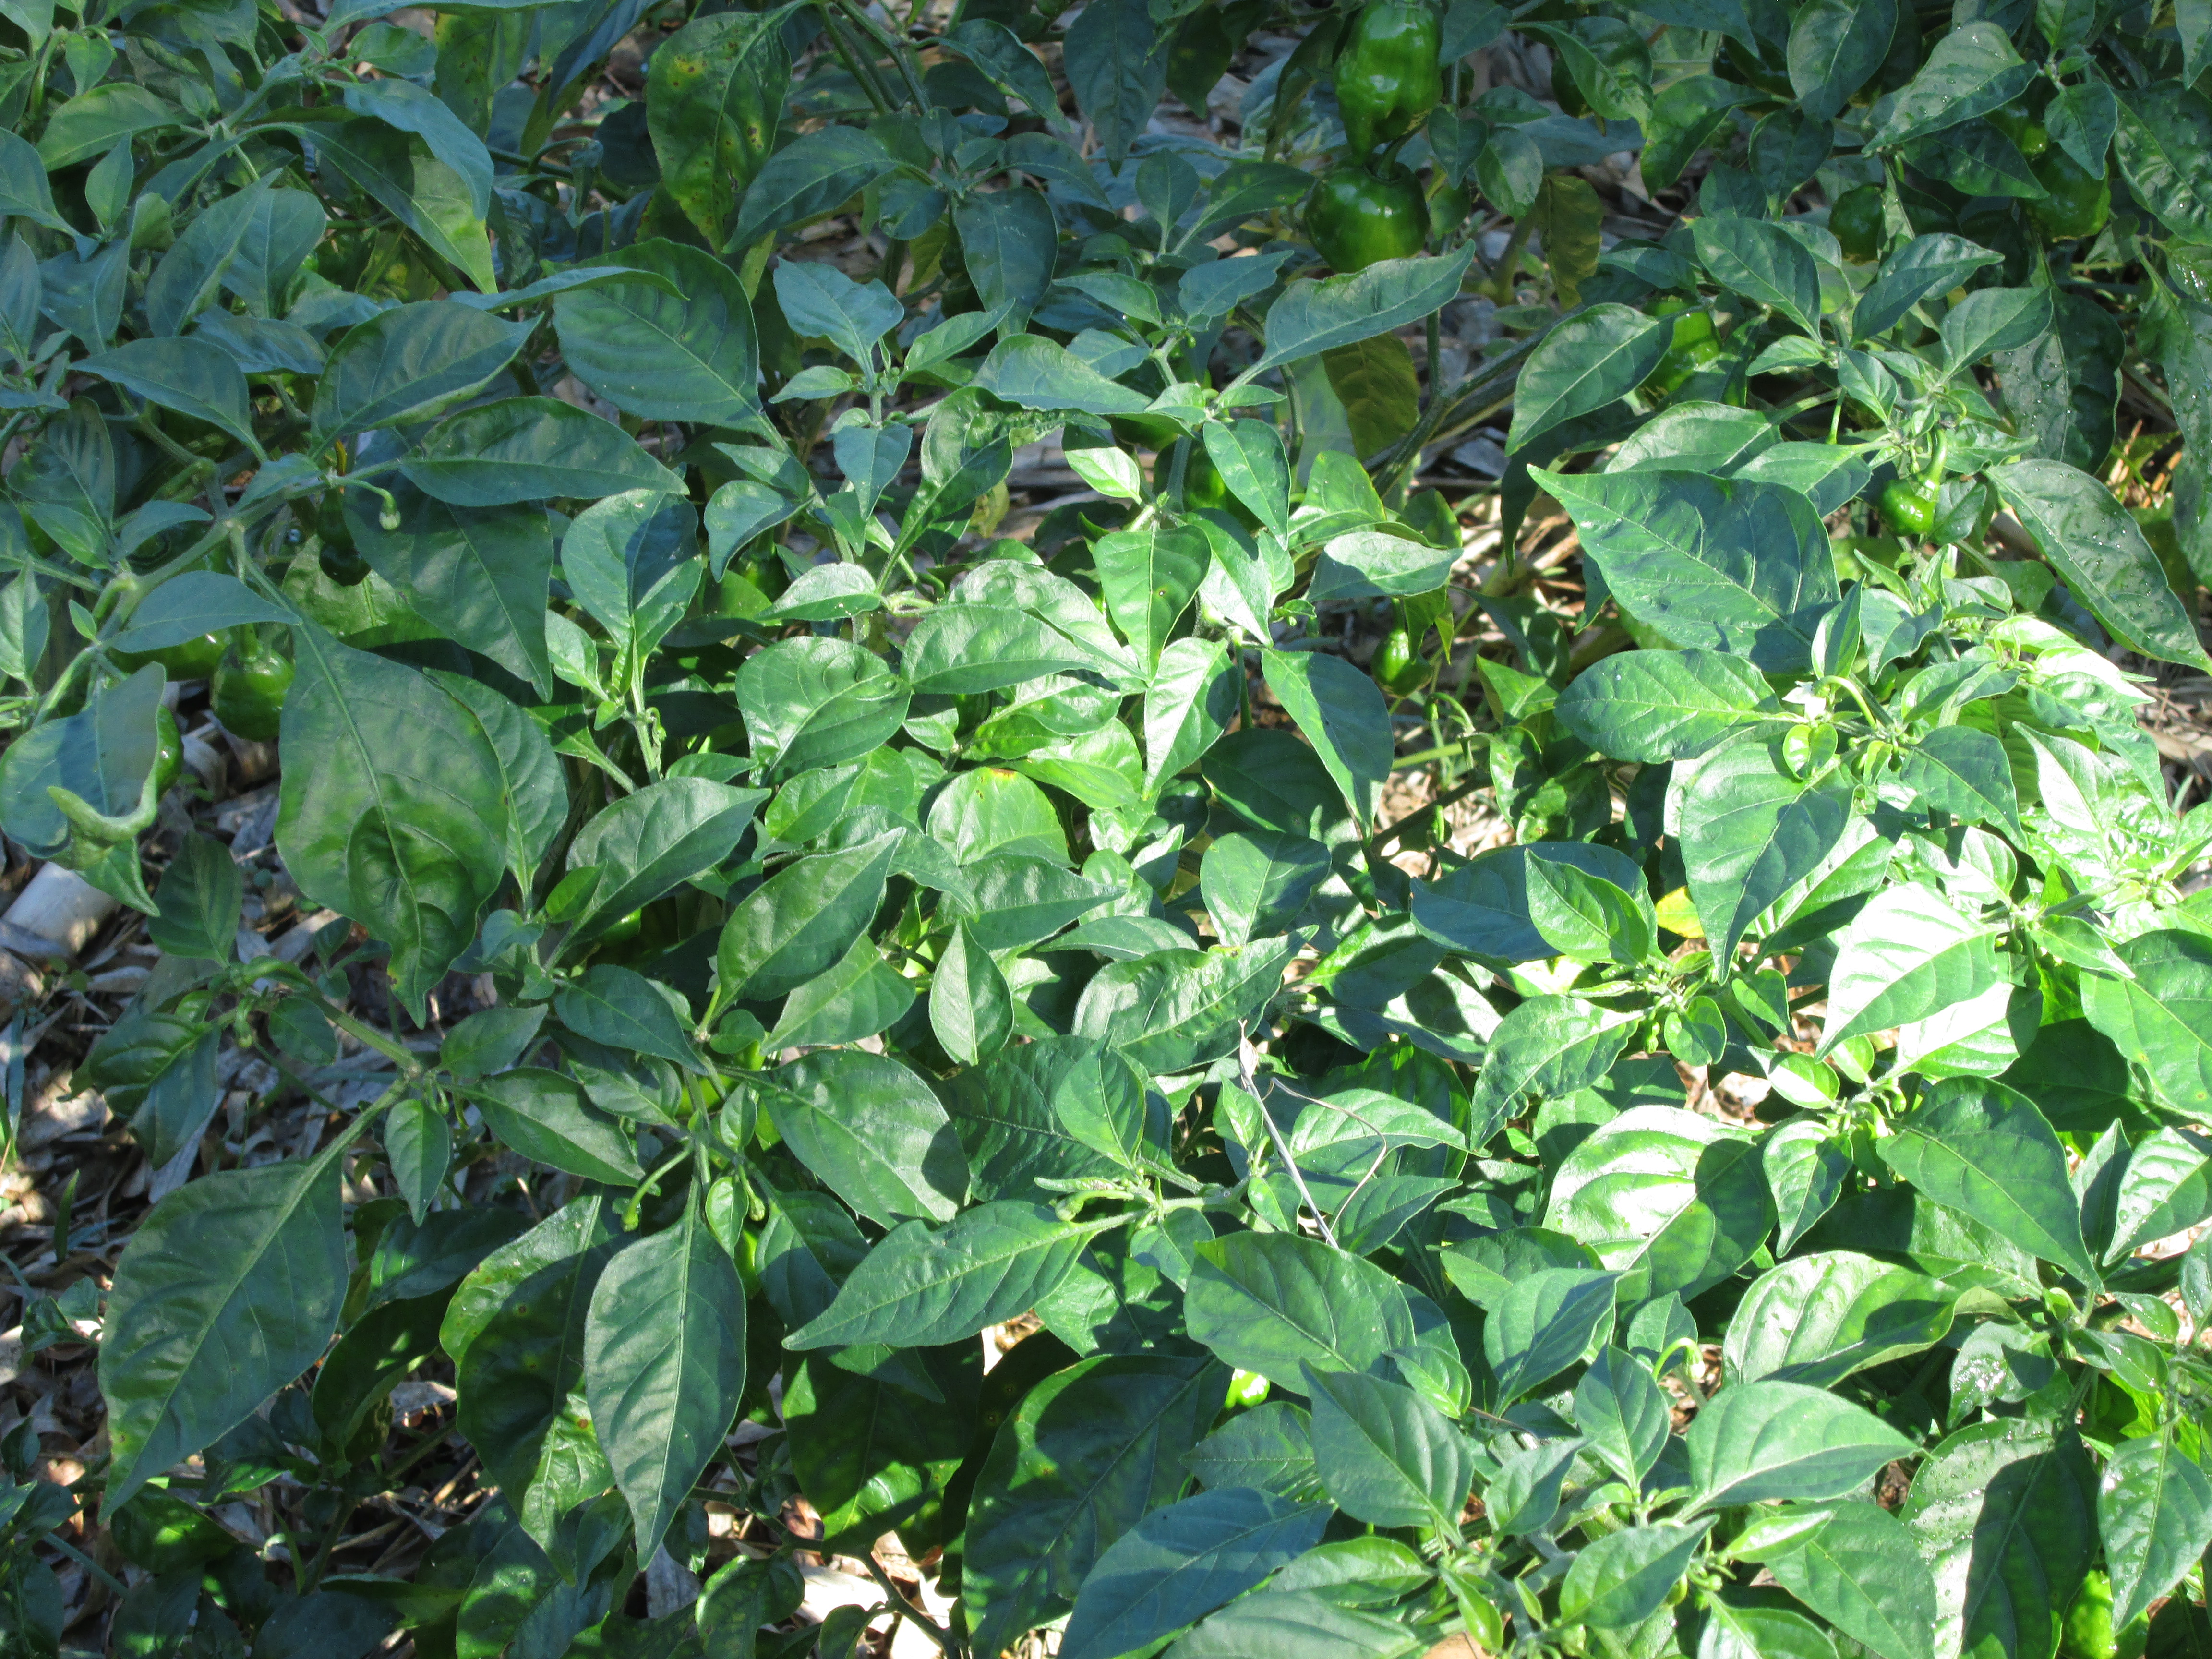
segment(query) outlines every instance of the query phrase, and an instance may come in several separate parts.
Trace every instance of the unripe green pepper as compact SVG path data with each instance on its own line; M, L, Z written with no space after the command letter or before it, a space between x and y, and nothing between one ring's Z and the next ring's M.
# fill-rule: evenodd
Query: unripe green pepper
M2049 150L2051 142L2047 130L2022 103L2015 102L1989 112L1985 118L2011 140L2025 156L2032 161Z
M1934 457L1917 481L1901 475L1885 485L1878 500L1882 516L1899 536L1917 541L1929 536L1942 517L1941 490L1947 467L1948 435L1941 434Z
M1330 266L1340 272L1355 272L1381 260L1411 257L1420 252L1427 240L1427 207L1413 174L1401 168L1384 179L1361 165L1346 163L1330 169L1317 179L1304 211L1305 226L1315 246Z
M1392 628L1377 647L1371 665L1372 677L1383 690L1394 696L1407 696L1419 690L1429 682L1434 671L1431 662L1419 655L1411 633L1401 622Z
M1563 113L1578 118L1589 113L1589 106L1567 66L1564 55L1554 51L1551 74L1551 88L1554 100L1559 106Z
M349 587L360 585L372 572L369 564L360 554L343 510L342 493L335 488L325 490L317 515L318 563L324 576L336 585Z
M1940 483L1899 478L1893 480L1882 489L1879 500L1881 514L1894 532L1904 537L1917 540L1924 538L1933 530L1940 514Z
M293 665L263 638L246 629L243 652L235 642L213 675L210 698L215 716L228 732L249 741L272 742L279 736L281 710L295 672Z
M2148 1619L2140 1616L2124 1629L2115 1632L2112 1626L2112 1595L2108 1573L2100 1569L2089 1571L2065 1616L2058 1652L2059 1659L2140 1659L2148 1644Z
M165 706L156 708L157 752L153 771L155 795L164 794L175 781L182 770L183 755L180 735L173 714Z
M2053 146L2031 161L2031 170L2049 194L2043 199L2027 203L2028 215L2046 234L2057 240L2079 240L2094 237L2103 228L2110 215L2111 192L2107 178L2081 167L2063 147Z
M1668 349L1657 367L1639 389L1650 398L1660 398L1672 392L1692 374L1721 357L1724 350L1717 339L1710 313L1691 309L1688 301L1669 295L1653 303L1649 314L1656 317L1677 317Z
M1435 10L1424 0L1370 0L1354 21L1334 64L1335 88L1352 161L1365 161L1377 147L1401 139L1419 126L1441 99L1440 27Z
M1880 257L1884 228L1884 210L1881 187L1866 184L1843 193L1831 207L1829 226L1846 258L1856 262L1869 262Z

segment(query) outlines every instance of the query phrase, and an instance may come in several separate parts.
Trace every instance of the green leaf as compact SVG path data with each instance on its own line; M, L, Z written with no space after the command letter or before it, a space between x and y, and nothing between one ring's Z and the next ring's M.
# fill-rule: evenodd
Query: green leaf
M1235 1415L1185 1455L1183 1462L1205 1488L1218 1491L1246 1486L1288 1498L1310 1498L1320 1491L1310 1441L1309 1414L1302 1407L1276 1400Z
M1261 659L1267 686L1310 742L1361 824L1373 823L1379 791L1392 769L1395 745L1385 698L1372 679L1341 659L1322 652L1283 652L1263 648Z
M1188 638L1168 642L1145 692L1143 720L1146 786L1155 789L1165 780L1177 775L1209 750L1234 721L1238 709L1241 682L1221 641Z
M1622 608L1676 641L1740 653L1766 673L1798 672L1808 667L1818 618L1838 599L1832 557L1820 516L1806 496L1786 486L1669 471L1563 475L1536 469L1531 474L1573 517L1584 545Z
M1685 1575L1711 1523L1698 1526L1668 1524L1631 1527L1600 1538L1577 1553L1560 1585L1559 1619L1601 1630L1618 1630L1638 1625L1656 1612Z
M1732 1383L1713 1396L1692 1422L1686 1443L1692 1492L1685 1512L1783 1498L1812 1501L1848 1497L1863 1488L1885 1464L1916 1452L1911 1443L1863 1408L1815 1387L1771 1379Z
M1086 9L1068 29L1064 47L1064 66L1079 107L1096 132L1111 169L1120 173L1137 137L1144 131L1166 86L1168 41L1143 0L1103 0L1094 11Z
M502 878L505 857L494 830L507 812L500 763L483 728L459 703L422 675L403 665L342 646L311 623L293 628L296 676L283 708L282 732L286 748L276 837L288 871L309 900L356 919L392 947L392 978L404 1001L419 1016L426 995L475 935L478 914Z
M1241 1486L1197 1494L1146 1516L1105 1551L1083 1581L1060 1650L1066 1659L1108 1659L1143 1650L1237 1597L1318 1543L1330 1512L1327 1504L1292 1500Z
M144 88L125 79L93 86L78 93L52 111L38 143L38 156L48 172L57 171L94 159L141 134L181 123L185 112Z
M1937 727L1902 758L1899 780L1917 793L1928 807L1971 823L1993 823L2019 840L2024 833L2020 821L2018 795L2010 764L2002 742L1990 733L1964 726Z
M1474 253L1471 246L1447 257L1382 260L1358 272L1318 281L1295 281L1272 306L1265 320L1266 350L1240 379L1246 381L1270 368L1391 331L1433 313L1457 294Z
M1671 1429L1671 1405L1648 1368L1621 1348L1609 1345L1601 1349L1576 1385L1573 1415L1590 1449L1626 1480L1639 1484L1665 1449Z
M908 683L917 694L963 696L1003 689L1048 676L1097 668L1097 659L1031 611L981 603L941 605L926 614L910 632L902 660Z
M370 428L428 420L481 392L513 359L532 331L532 323L507 323L483 311L445 301L416 302L383 312L349 329L332 349L315 392L312 442L319 450L337 437Z
M501 1145L532 1160L583 1179L618 1186L641 1182L645 1175L630 1145L617 1127L591 1107L581 1086L571 1079L550 1071L526 1067L478 1079L469 1092Z
M568 804L567 784L559 763L543 730L515 704L483 684L434 669L428 677L464 706L489 744L498 767L506 809L501 817L508 866L519 883L530 880L567 819Z
M222 844L204 835L186 836L155 893L161 913L147 922L147 935L165 952L177 957L227 962L233 955L241 915L244 880L231 854Z
M1919 1019L1980 995L2002 980L1993 929L1959 912L1930 887L1906 884L1877 893L1838 936L1835 964L1830 971L1827 1012L1819 1053L1824 1054L1850 1036Z
M2055 1435L2049 1423L2014 1419L1972 1425L1948 1437L1918 1468L1902 1516L1935 1573L1938 1614L1935 1628L1938 1650L1982 1656L2053 1651L2065 1613L2084 1579L2097 1547L2095 1473L2078 1442Z
M1235 496L1279 538L1288 538L1290 525L1290 468L1280 434L1271 422L1234 419L1209 423L1201 430L1206 453Z
M737 1412L745 1380L744 1296L733 1263L706 1225L695 1203L675 1227L629 1244L609 1261L592 1297L585 1337L584 1374L594 1431L634 1516L639 1557L647 1559L721 1444Z
M373 117L335 115L298 123L297 129L312 143L318 165L327 167L389 212L440 258L448 263L483 294L493 293L498 286L484 220L476 204L477 187L420 135L403 132Z
M2069 1181L2065 1152L2046 1119L2029 1098L2001 1084L1984 1079L1952 1079L1937 1085L1919 1109L1896 1122L1894 1133L1877 1143L1882 1159L1927 1197L1969 1216L2037 1257L2063 1266L2093 1284L2098 1276L2081 1231L2080 1204Z
M1433 592L1443 586L1458 556L1457 549L1441 550L1381 531L1359 531L1333 538L1324 547L1306 594L1314 602L1390 596L1407 597Z
M1058 246L1058 228L1051 206L1042 191L1018 187L972 194L955 208L953 216L971 281L984 307L1003 316L1002 329L1022 329L1052 284Z
M256 595L234 576L210 570L183 572L149 592L130 613L130 624L113 641L118 651L147 653L185 643L207 633L246 623L289 623L291 613Z
M771 1073L760 1086L765 1108L793 1156L856 1212L884 1228L905 1220L951 1220L968 1192L968 1164L945 1109L921 1078L890 1056L838 1049L809 1055Z
M1843 837L1850 821L1851 797L1835 780L1802 780L1789 769L1779 738L1754 733L1710 753L1688 767L1677 766L1668 787L1668 817L1680 824L1686 883L1706 938L1717 951L1730 953L1765 910L1820 868Z
M1826 1388L1862 1370L1929 1348L1942 1340L1951 1325L1957 1295L1926 1275L1848 1250L1797 1257L1770 1270L1755 1281L1730 1320L1723 1350L1728 1376L1741 1382L1768 1377Z
M1615 401L1642 384L1656 371L1673 340L1673 323L1646 317L1624 304L1601 304L1559 324L1546 334L1522 370L1516 387L1510 448L1518 450L1542 434Z
M1325 1588L1263 1592L1241 1598L1210 1617L1168 1650L1174 1659L1248 1659L1255 1655L1270 1655L1272 1659L1408 1659L1426 1650L1425 1638L1391 1613L1343 1606L1334 1586Z
M12 130L0 129L0 213L31 219L54 230L70 234L72 228L57 212L44 164L37 149Z
M976 374L974 385L1002 400L1035 410L1077 411L1101 416L1139 414L1149 408L1152 398L1103 374L1066 349L1041 336L1011 333L998 342Z
M1686 1298L1735 1273L1756 1250L1772 1224L1773 1212L1754 1144L1711 1120L1673 1106L1636 1106L1601 1126L1566 1156L1554 1176L1543 1224L1589 1245L1609 1270L1626 1273L1619 1295L1631 1305L1676 1291Z
M1559 1097L1592 1085L1609 1072L1633 1034L1636 1016L1571 996L1546 994L1529 997L1510 1012L1492 1035L1484 1066L1470 1098L1470 1145L1484 1146L1528 1096Z
M750 308L736 274L710 253L658 239L605 256L613 263L665 276L675 295L646 283L609 283L568 292L555 299L554 312L563 358L580 380L623 411L648 419L681 421L705 425L740 426L758 415L758 356Z
M2083 1007L2091 1022L2129 1060L2143 1067L2158 1093L2176 1108L2201 1117L2212 1109L2212 942L2192 932L2162 930L2142 933L2115 948L2133 978L2086 974L2081 980Z
M981 1375L980 1344L916 1356L942 1398L933 1403L912 1389L846 1370L825 1355L811 1355L794 1365L789 1375L783 1410L793 1470L823 1520L824 1543L872 1549L881 1534L896 1528L904 1539L927 1537L940 1524L948 1488L975 1440L974 1398Z
M1851 315L1851 336L1863 341L1895 328L1910 309L1930 295L1946 295L1978 270L2002 263L2002 255L1943 231L1914 238L1883 261Z
M912 690L907 683L878 657L851 641L807 638L783 641L747 657L739 668L733 689L758 761L769 765L775 778L845 763L872 752L898 730L906 715Z
M279 175L270 173L240 192L211 204L191 220L149 275L144 297L149 325L155 336L177 335L191 318L217 299L227 271Z
M571 940L584 940L696 878L718 868L727 860L769 792L738 788L699 777L669 777L620 797L586 823L569 846L568 869L599 868L600 874L588 906L572 923Z
M887 1030L904 1015L917 996L913 984L891 966L864 936L831 969L792 993L763 1046L765 1051L857 1042Z
M1875 1504L1841 1503L1778 1553L1758 1558L1780 1584L1838 1630L1885 1659L1936 1659L1938 1596L1935 1579L1915 1545L1914 1536L1895 1516Z
M1711 146L1740 106L1759 101L1762 95L1757 89L1708 75L1692 75L1670 82L1658 92L1644 133L1646 142L1640 165L1645 182L1652 189L1662 189L1677 180L1698 151ZM1501 129L1492 133L1516 132L1516 129ZM1485 183L1485 193L1494 194Z
M1833 120L1850 98L1880 69L1889 51L1897 21L1897 0L1814 0L1792 20L1785 53L1790 79L1807 119L1817 122Z
M319 1158L207 1175L170 1194L140 1224L118 1265L106 1303L99 1372L113 1458L107 1491L118 1507L153 1476L204 1449L248 1417L319 1357L337 1326L349 1268L341 1221L337 1163L349 1138L342 1138Z
M1620 1275L1571 1268L1550 1268L1521 1278L1492 1306L1484 1326L1484 1347L1501 1407L1522 1396L1580 1359L1613 1321Z
M1560 694L1554 710L1559 720L1568 730L1608 757L1648 763L1696 758L1746 726L1781 717L1782 711L1765 678L1746 659L1715 651L1690 649L1679 651L1638 650L1605 658L1584 671Z
M2118 125L2113 138L2113 155L2133 193L2160 222L2186 243L2201 243L2212 234L2212 171L2207 168L2207 141L2212 141L2212 104L2190 86L2171 82L2129 90L2118 103Z
M1210 548L1202 533L1188 526L1167 530L1151 526L1140 531L1112 532L1092 544L1092 561L1109 613L1148 673L1158 662L1171 630L1195 596L1210 560Z
M2048 330L2055 314L2051 290L2041 288L1989 288L1974 290L1946 313L1941 326L1947 374L1955 378L1989 355L2012 350L2037 338Z
M974 945L966 927L956 927L933 973L929 998L931 1028L945 1052L963 1065L974 1066L1003 1048L1013 1033L1013 1006L1005 975L987 952Z
M1302 1385L1313 1403L1310 1433L1317 1473L1331 1499L1350 1516L1375 1525L1455 1528L1472 1485L1475 1468L1474 1448L1453 1425L1413 1389L1374 1376L1317 1370L1310 1363L1302 1366Z
M2126 1439L2112 1449L2098 1489L2098 1516L2112 1591L2112 1629L2123 1631L2170 1591L2212 1542L2212 1481L2195 1462L2182 1453L2171 1431L2150 1437Z
M1202 1065L1234 1048L1243 1024L1256 1018L1281 988L1283 971L1297 951L1297 941L1287 936L1232 949L1161 951L1135 960L1110 963L1090 980L1075 1007L1073 1030L1119 1048L1131 1061L1153 1073L1183 1071ZM1085 905L1095 908L1102 895Z
M775 233L828 212L896 169L898 164L874 136L852 126L830 125L804 135L768 157L745 190L727 246L732 251L746 248Z
M882 1341L902 1346L936 1346L971 1337L985 1327L1026 1311L1068 1275L1089 1237L1119 1220L1065 1221L1043 1206L1003 1200L969 1208L934 1233L919 1221L906 1222L884 1237L847 1279L830 1309L787 1338L787 1347L801 1349Z
M883 900L893 860L907 832L893 829L844 850L797 860L755 890L731 911L717 945L719 994L723 1003L743 1000L760 1001L783 995L830 968L866 928Z
M392 494L400 510L400 523L392 532L381 527L382 502L357 491L349 494L345 517L357 551L423 617L448 636L550 694L553 678L545 641L544 616L554 550L544 513L520 507L470 507L448 505L399 480Z
M2104 1255L2108 1261L2193 1229L2212 1212L2212 1146L2197 1131L2166 1128L2148 1135L2130 1152L2114 1200L2110 1244Z
M1030 1390L1000 1429L976 1480L965 1540L963 1588L977 1652L1000 1653L1023 1632L1069 1608L1099 1557L1149 1511L1173 1501L1186 1480L1181 1459L1219 1412L1227 1378L1222 1367L1200 1356L1145 1354L1098 1358L1057 1372Z
M1290 1235L1239 1233L1201 1245L1187 1291L1185 1317L1189 1334L1231 1365L1266 1376L1279 1387L1304 1391L1303 1364L1335 1370L1365 1371L1387 1352L1412 1345L1418 1336L1405 1292L1382 1268L1319 1241Z
M1648 958L1656 948L1657 924L1651 901L1641 884L1627 891L1568 862L1532 854L1526 864L1531 923L1561 955L1588 962L1609 961L1632 966Z
M132 341L83 360L76 366L149 401L216 427L260 454L259 444L253 433L247 383L235 360L219 347L195 337Z
M1371 457L1405 437L1413 428L1420 410L1419 380L1408 349L1396 336L1386 334L1333 349L1321 355L1327 378L1349 419L1355 454Z
M484 507L554 497L595 499L638 489L681 495L681 477L660 465L620 428L564 401L544 397L522 397L478 405L446 417L424 434L419 451L403 463L402 475L428 495L459 507Z
M1808 335L1817 336L1821 309L1818 265L1804 245L1778 225L1763 220L1731 216L1708 216L1695 221L1693 232L1698 258L1719 285L1779 313Z
M1228 944L1241 945L1253 939L1283 933L1302 915L1314 890L1331 871L1330 854L1322 844L1303 836L1259 830L1232 832L1214 839L1200 867L1200 893L1217 933Z
M1912 81L1898 94L1883 125L1869 137L1868 148L1889 148L1959 125L2009 103L2028 88L2034 72L2015 52L2003 29L1991 21L1978 20L1945 33L1936 41Z
M2070 589L2118 639L2147 655L2191 665L2207 663L2187 613L2166 580L2162 567L2133 518L2097 479L2062 462L2031 459L1993 468L1990 477Z
M750 184L768 158L792 75L782 29L787 13L732 11L694 18L653 53L647 79L647 121L665 189L711 245L720 245Z

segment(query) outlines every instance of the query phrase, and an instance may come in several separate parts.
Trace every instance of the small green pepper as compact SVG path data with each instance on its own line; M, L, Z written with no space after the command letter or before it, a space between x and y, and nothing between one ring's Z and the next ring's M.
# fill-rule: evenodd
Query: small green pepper
M2022 103L2014 102L1989 112L1985 118L2012 141L2025 156L2032 161L2045 153L2050 148L2051 141L2047 130Z
M371 574L370 565L358 552L352 530L343 511L342 493L337 489L325 490L317 515L318 563L323 575L335 585L349 587L357 586Z
M1398 168L1389 177L1380 177L1362 165L1346 163L1330 169L1317 179L1305 210L1305 225L1315 246L1330 266L1340 272L1358 271L1381 260L1411 257L1420 252L1427 240L1427 207L1413 174Z
M1691 309L1688 301L1678 296L1667 296L1654 303L1649 313L1656 317L1676 316L1671 342L1658 367L1639 388L1646 396L1657 398L1672 392L1692 374L1724 356L1708 312Z
M295 671L293 664L250 629L244 629L244 651L234 642L211 678L210 701L215 716L228 732L249 741L275 741L279 734L281 712Z
M2112 1595L2109 1575L2103 1570L2091 1570L2065 1614L2058 1652L2059 1659L2140 1659L2147 1646L2148 1629L2148 1618L2139 1617L2124 1629L2115 1632L2112 1626Z
M2063 147L2052 147L2030 162L2033 173L2048 193L2045 198L2027 203L2028 214L2046 234L2059 240L2094 238L2104 227L2110 215L2111 192L2107 178L2081 167Z
M1917 540L1925 538L1933 530L1940 515L1940 482L1933 480L1911 480L1901 477L1893 480L1882 489L1879 500L1881 514L1898 534Z
M1846 258L1856 262L1869 262L1880 258L1885 226L1883 195L1881 186L1869 183L1844 192L1830 208L1829 227Z
M157 752L153 771L155 795L164 794L175 781L182 770L183 755L180 735L173 714L165 706L156 708Z
M1393 627L1377 647L1371 663L1371 673L1377 684L1393 696L1407 696L1417 692L1428 684L1434 672L1433 664L1417 653L1411 633L1401 623Z
M1578 118L1589 113L1589 106L1567 66L1564 55L1554 51L1550 80L1553 95L1564 114Z
M1377 148L1405 137L1425 121L1441 98L1440 28L1437 11L1424 0L1371 0L1353 21L1334 64L1335 88L1352 161L1365 161Z

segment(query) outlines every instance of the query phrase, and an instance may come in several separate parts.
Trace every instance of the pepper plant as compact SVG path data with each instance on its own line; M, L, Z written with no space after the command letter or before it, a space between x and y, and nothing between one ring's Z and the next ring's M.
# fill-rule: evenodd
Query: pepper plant
M76 1068L155 1167L184 1169L100 1285L25 1315L49 1342L96 1329L107 1443L72 1487L37 1480L34 1424L0 1441L0 1601L14 1651L55 1652L70 1564L106 1599L68 1638L160 1654L696 1655L1041 1650L1073 1659L1465 1654L1928 1658L2206 1651L2207 1443L2212 1218L2212 816L2178 797L2138 714L2159 676L2211 672L2197 631L2212 367L2212 15L2201 7L1875 0L1388 0L1318 13L1275 0L710 5L289 5L0 3L0 353L4 353L0 829L142 915L160 965ZM240 870L191 819L172 708L202 693L233 737L276 744L283 872L331 920L305 953L240 953ZM221 1151L219 1060L264 1053L323 1125L311 1150L270 1161ZM381 1571L348 1546L430 1468L468 1516ZM1085 494L998 539L1016 453L1055 435ZM1439 494L1435 457L1510 406L1502 478ZM1626 152L1654 236L1613 237L1587 169ZM1256 60L1233 132L1152 130L1167 89L1189 111ZM1574 553L1532 587L1522 529L1571 523ZM222 1518L248 1498L289 1519L257 1549ZM1481 802L1492 832L1455 848L1446 798ZM1346 621L1384 637L1370 672L1343 652ZM861 257L827 262L808 231L842 224ZM2121 381L2154 422L2118 442ZM451 1404L393 1415L410 1378Z

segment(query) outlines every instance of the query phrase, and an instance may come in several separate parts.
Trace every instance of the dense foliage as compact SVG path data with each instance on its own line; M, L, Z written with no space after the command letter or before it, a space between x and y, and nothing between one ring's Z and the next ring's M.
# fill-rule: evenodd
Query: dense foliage
M26 1318L96 1333L109 1447L73 1487L31 1480L32 1425L0 1443L0 1641L52 1652L65 1558L106 1577L116 1653L306 1655L849 1655L862 1640L995 1656L1056 1621L1062 1659L1540 1653L1899 1659L2203 1652L2212 1245L2179 1246L2212 1214L2212 904L2191 896L2212 811L2178 812L2138 708L2153 659L2209 671L2195 623L2212 392L2212 12L2199 3L1851 0L1374 0L1362 10L1182 0L732 9L620 0L300 12L251 0L0 1L0 404L9 463L0 520L0 828L147 915L161 965L76 1070L158 1165L200 1141L225 1042L256 1047L319 1103L340 1052L357 1058L313 1153L204 1171L160 1200L105 1285ZM283 868L333 922L304 959L238 956L241 873L219 842L160 829L178 775L172 682L200 683L228 732L279 744ZM360 1505L466 1449L483 1501L398 1577L334 1559ZM1423 454L1511 404L1497 567L1478 582ZM1260 28L1284 29L1225 144L1147 129L1167 88L1195 109ZM994 541L1015 451L1056 434L1090 496ZM1522 525L1565 515L1578 542L1580 612L1533 597L1513 552ZM1627 149L1672 230L1613 242L1586 167ZM301 1524L257 1553L210 1512L269 1487ZM1500 331L1448 377L1437 313L1480 291ZM823 1555L875 1581L822 1623L791 1620ZM863 234L873 276L800 254L835 215ZM1481 794L1500 844L1452 852L1441 802ZM388 1396L410 1376L450 1382L452 1410L395 1426ZM2177 430L2121 442L2122 377ZM651 52L640 97L606 96L615 52ZM1551 62L1548 101L1475 66ZM1346 658L1339 620L1382 618L1372 666ZM493 1005L434 1021L456 974Z

